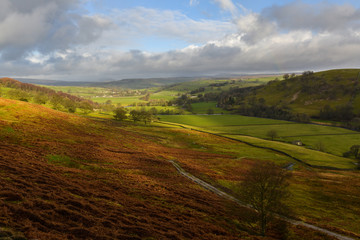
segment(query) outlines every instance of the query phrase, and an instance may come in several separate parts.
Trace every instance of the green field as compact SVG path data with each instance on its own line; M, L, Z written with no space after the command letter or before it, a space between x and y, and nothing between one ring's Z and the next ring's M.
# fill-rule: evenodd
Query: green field
M147 102L139 99L141 97L137 96L130 96L128 97L95 97L91 98L92 101L100 103L105 103L110 100L112 104L120 104L124 106L132 105L135 103L145 103Z
M268 119L261 118L251 117L236 115L211 115L213 116L205 115L182 115L180 116L165 116L161 118L162 121L166 121L189 125L193 126L209 128L210 127L235 126L243 125L248 126L246 125L263 124L261 125L270 124L295 124L287 121L280 120Z
M99 95L111 94L112 90L106 88L94 87L88 87L68 86L42 86L44 87L52 89L56 91L60 91L74 95L86 98L87 97L93 97Z
M211 109L213 110L213 114L219 114L228 113L228 111L222 109L217 107L217 103L215 102L202 102L198 103L194 103L190 106L192 106L192 111L197 114L207 114L209 109Z
M342 168L354 168L354 160L341 157L344 152L348 151L351 146L359 143L360 133L346 129L312 124L301 124L292 122L277 120L242 116L238 115L182 115L180 116L161 116L159 120L164 121L182 124L202 130L215 133L254 144L258 146L274 148L285 152L304 161L314 165L331 166ZM276 140L283 141L270 141L266 135L269 130L276 130L279 136ZM295 140L301 140L305 146L297 146L287 142L291 142ZM323 148L323 152L312 150L317 148L320 143Z
M150 95L150 99L156 100L160 100L161 99L166 100L168 101L176 98L178 93L180 92L174 91L169 91L163 90L165 91L155 92Z
M256 78L254 77L250 78L228 79L202 79L194 81L180 83L175 85L164 87L164 89L168 91L183 92L189 92L195 90L199 88L205 88L204 92L200 92L202 93L217 92L226 91L231 88L237 87L241 88L246 87L256 86L264 84L276 78L282 78L279 76L272 76L268 77L260 77ZM214 84L224 84L224 86L210 86Z

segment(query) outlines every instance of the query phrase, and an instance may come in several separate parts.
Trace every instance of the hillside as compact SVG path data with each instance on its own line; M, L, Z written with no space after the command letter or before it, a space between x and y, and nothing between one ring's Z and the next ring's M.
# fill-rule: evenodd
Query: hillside
M236 90L225 93L219 102L223 107L235 110L240 109L240 112L246 112L244 108L256 115L251 109L259 108L262 106L270 106L289 111L296 114L305 114L311 117L319 118L337 121L348 121L360 115L360 95L358 94L360 89L359 78L360 69L344 69L340 70L332 70L314 73L310 72L304 72L301 76L289 77L282 81L272 81L262 87ZM332 112L327 115L332 115L332 117L328 117L320 113L325 111Z
M228 210L220 198L211 194L182 178L164 157L178 154L176 150L167 149L151 143L152 137L141 136L118 128L110 122L104 123L62 113L39 106L0 98L0 139L0 180L1 184L0 195L0 225L18 229L31 239L117 239L170 238L178 239L183 238L222 239L234 239L240 232L234 229L234 219L238 218ZM182 152L183 158L219 156L193 151Z
M35 85L29 83L25 83L9 78L0 78L0 96L11 99L45 105L54 109L73 113L77 111L77 109L82 113L86 113L90 112L94 108L98 106L97 104L89 100L60 91L56 91L49 88Z
M188 171L210 182L219 185L227 183L227 192L235 187L234 182L241 180L242 173L255 159L273 157L265 150L257 149L222 138L188 130L174 129L158 126L141 126L104 120L94 120L52 110L39 105L0 98L0 202L0 227L23 233L29 239L239 239L264 239L258 237L251 226L254 213L216 195L202 188L180 175L168 160L176 160ZM290 240L300 236L310 239L333 239L315 231L301 227L289 226L288 235ZM341 232L356 236L356 223L344 225L335 220L321 225ZM294 187L296 191L303 188L302 182L310 177L312 185L323 179L307 171L298 171ZM284 233L278 225L270 225L267 239L279 239ZM350 174L341 178L335 176L339 184L328 189L331 194L347 181L352 181L357 175ZM300 218L317 223L318 214L324 210L319 206L319 210L307 212ZM355 204L351 212L345 210L341 220L347 222L357 211ZM303 194L296 194L295 206L303 204ZM237 155L245 152L252 155L239 161ZM324 217L330 217L340 209L333 208ZM343 190L347 197L350 190L355 195L354 186ZM320 185L316 185L316 194L323 190ZM352 200L348 197L343 203L347 206ZM311 194L308 204L322 199L312 200ZM330 195L331 199L341 197L341 195ZM281 162L290 160L282 155Z

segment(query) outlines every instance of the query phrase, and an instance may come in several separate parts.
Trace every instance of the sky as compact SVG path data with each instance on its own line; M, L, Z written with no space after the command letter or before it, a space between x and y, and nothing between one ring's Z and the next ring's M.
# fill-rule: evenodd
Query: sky
M0 0L0 76L75 81L95 81L118 80L125 78L179 77L192 76L224 76L241 74L270 73L286 73L324 70L338 68L360 68L360 1L356 0L194 0L29 0Z

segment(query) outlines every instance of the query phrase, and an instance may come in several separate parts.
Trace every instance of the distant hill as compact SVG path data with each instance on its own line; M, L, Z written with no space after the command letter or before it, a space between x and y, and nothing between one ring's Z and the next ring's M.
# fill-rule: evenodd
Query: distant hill
M360 73L360 69L342 69L338 70L331 70L314 73L309 71L305 72L301 75L292 77L286 75L283 81L277 80L271 81L266 85L254 88L240 89L229 91L223 94L219 103L223 107L243 113L247 112L251 115L258 115L255 111L262 111L264 114L265 108L261 108L262 106L275 107L297 114L306 114L311 117L321 118L330 120L347 121L360 116L360 83L359 79ZM325 116L324 111L327 111L328 114L333 116Z
M49 80L38 79L24 78L18 78L16 79L24 83L28 83L41 85L56 86L83 86L106 87L115 87L127 89L142 89L155 87L159 87L168 85L196 80L201 78L193 77L175 77L173 78L143 78L125 79L113 81L88 82L76 81L71 81Z
M195 80L200 78L188 77L175 77L173 78L149 78L129 79L125 79L116 81L106 82L101 82L93 83L92 86L103 87L117 87L131 89L142 89L155 87L159 87L173 84L177 83L194 81Z
M114 87L128 89L143 89L157 87L172 86L176 84L184 83L188 83L194 81L207 81L211 80L213 81L235 79L241 79L245 80L254 79L259 79L275 77L278 75L266 74L268 75L242 75L230 77L231 76L221 77L181 77L159 78L134 78L124 79L113 81L84 82L82 81L72 81L50 80L44 79L22 78L15 78L20 82L40 85L55 86L82 86L105 87Z
M73 81L69 81L51 80L40 79L24 78L16 78L16 80L17 80L24 83L28 83L40 85L55 86L88 86L94 83L95 82L89 82Z

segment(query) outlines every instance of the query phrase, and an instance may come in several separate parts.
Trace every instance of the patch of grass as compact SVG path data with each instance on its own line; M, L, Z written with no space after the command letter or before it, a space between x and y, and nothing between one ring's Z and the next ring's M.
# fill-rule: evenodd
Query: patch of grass
M168 91L164 90L162 91L156 92L150 95L150 99L157 100L163 99L165 100L169 100L167 101L177 98L177 94L180 92L174 91Z
M217 107L217 102L199 102L201 103L196 103L192 104L192 109L194 113L201 114L207 114L209 113L208 110L211 109L213 110L213 114L217 114L228 113L228 111L222 109Z
M2 131L8 134L10 133L14 133L15 131L12 127L8 126L7 126L3 128Z
M172 115L170 116L161 116L161 120L164 121L177 123L194 126L199 127L213 128L214 127L231 126L252 125L259 124L263 125L270 124L292 124L294 123L281 120L267 119L261 118L251 117L236 115Z
M46 157L49 163L57 165L64 166L70 168L76 168L78 169L82 166L79 163L71 159L70 157L62 155L47 155Z

